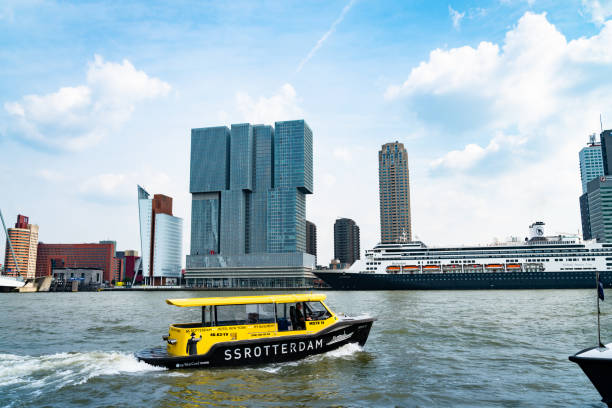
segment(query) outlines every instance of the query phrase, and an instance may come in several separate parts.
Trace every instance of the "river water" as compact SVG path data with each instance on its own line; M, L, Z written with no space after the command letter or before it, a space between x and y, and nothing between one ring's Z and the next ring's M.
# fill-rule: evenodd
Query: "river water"
M422 291L328 292L327 304L335 311L355 315L367 313L377 317L365 347L348 346L330 353L295 362L244 368L219 369L163 370L136 361L131 353L143 348L160 345L170 323L199 320L199 311L165 305L166 298L232 295L227 292L123 292L0 294L0 407L74 407L79 406L188 407L203 406L226 407L282 407L286 406L313 407L476 407L603 407L599 395L579 368L567 356L596 343L596 290L521 291ZM612 339L612 299L602 303L602 336L605 343Z

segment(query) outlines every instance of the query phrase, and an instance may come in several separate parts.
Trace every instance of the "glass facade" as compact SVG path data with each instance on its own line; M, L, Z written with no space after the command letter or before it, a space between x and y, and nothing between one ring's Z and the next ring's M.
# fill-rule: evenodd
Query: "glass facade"
M155 215L155 222L153 276L156 277L175 277L177 278L181 276L182 262L182 234L183 220L177 217L161 213Z
M228 255L245 254L246 212L246 203L245 196L247 193L241 190L229 190L221 192L221 212L220 235L220 254Z
M192 129L191 134L190 182L190 193L212 192L226 190L229 186L229 165L230 143L230 132L228 128L224 126L222 127L217 127L197 129Z
M588 212L590 223L590 231L592 238L600 242L612 242L612 178L606 176L603 180L597 179L589 181L587 185L588 203Z
M312 132L306 123L302 120L291 121L275 122L274 163L274 188L296 188L307 194L313 193L313 163L312 159L313 149Z
M141 247L143 275L149 276L150 270L150 253L152 234L152 225L153 219L152 200L148 198L148 192L145 198L139 198L138 202L139 206L139 215L140 229ZM141 190L143 189L139 187L139 197L141 197Z
M228 256L270 253L304 253L306 249L306 194L312 193L312 132L304 120L277 122L274 128L266 125L233 124L231 130L226 127L192 129L191 176L192 210L191 257L223 255ZM252 266L258 266L256 255L241 260ZM229 146L225 151L222 146ZM206 175L198 174L208 171Z
M580 150L579 154L580 168L582 187L583 194L587 192L587 183L591 180L599 177L604 174L601 145L591 145Z
M183 220L172 215L172 198L157 193L152 200L150 196L142 187L138 186L138 196L139 214L143 276L148 283L158 282L163 285L164 278L177 278L181 276L182 262L182 232Z
M219 193L193 193L192 198L191 238L191 248L190 253L196 255L201 255L215 253L219 253L220 243L219 235L220 205Z
M273 188L273 146L274 130L271 126L259 125L254 125L253 128L255 144L255 169L254 188L258 191L266 191Z
M253 164L254 160L253 149L253 130L251 124L233 124L231 127L230 150L230 190L253 190Z

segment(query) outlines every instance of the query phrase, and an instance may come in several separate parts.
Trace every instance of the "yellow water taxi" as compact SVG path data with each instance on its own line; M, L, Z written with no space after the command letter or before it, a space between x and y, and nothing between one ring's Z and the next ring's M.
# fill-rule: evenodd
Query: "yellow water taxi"
M322 294L295 294L287 295L245 296L183 299L167 299L166 303L180 307L201 307L202 317L200 322L172 324L167 335L162 336L167 346L147 349L134 353L137 359L152 365L174 368L230 366L252 364L261 364L294 360L329 351L350 343L364 346L375 317L353 318L335 315L323 301L327 298Z

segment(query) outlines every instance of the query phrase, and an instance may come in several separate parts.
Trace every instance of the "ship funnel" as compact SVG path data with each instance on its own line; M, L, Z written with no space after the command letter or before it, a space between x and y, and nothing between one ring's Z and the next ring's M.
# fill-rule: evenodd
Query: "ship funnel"
M531 240L544 238L545 234L544 233L544 227L545 223L540 221L532 223L529 227L529 239Z

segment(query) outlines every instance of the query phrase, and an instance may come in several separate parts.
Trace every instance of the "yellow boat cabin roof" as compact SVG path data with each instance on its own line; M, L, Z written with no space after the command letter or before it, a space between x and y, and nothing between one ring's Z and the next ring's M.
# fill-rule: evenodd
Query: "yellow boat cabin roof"
M165 303L172 305L183 307L196 307L201 306L224 305L246 304L267 303L284 303L310 301L322 301L326 299L326 295L322 294L289 294L287 295L270 295L248 296L219 297L199 298L173 299L167 299Z

